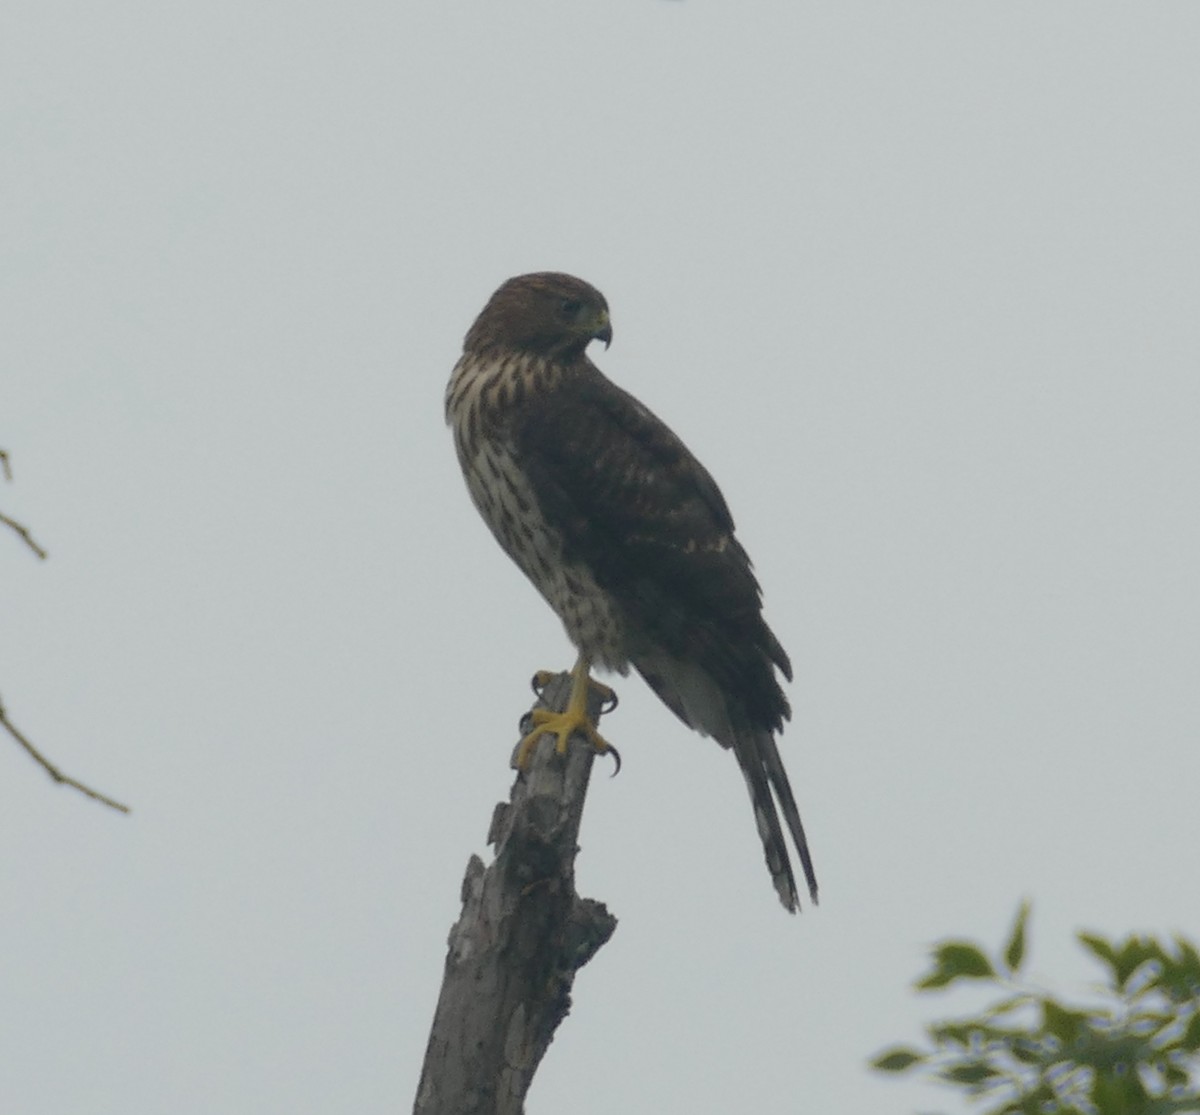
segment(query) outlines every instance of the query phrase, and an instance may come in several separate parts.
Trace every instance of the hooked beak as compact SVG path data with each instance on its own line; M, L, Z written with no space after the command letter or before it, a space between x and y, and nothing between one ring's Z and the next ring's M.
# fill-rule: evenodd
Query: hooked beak
M593 333L593 338L602 341L607 349L610 345L612 341L613 335L611 324L609 320L607 312L602 311L601 315L597 323L597 327Z

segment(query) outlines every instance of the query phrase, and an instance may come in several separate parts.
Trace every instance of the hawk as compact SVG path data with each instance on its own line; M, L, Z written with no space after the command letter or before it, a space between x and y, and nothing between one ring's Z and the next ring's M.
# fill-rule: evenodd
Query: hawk
M592 285L570 275L546 272L512 277L494 293L470 328L447 388L445 411L471 498L497 540L559 616L578 653L566 712L536 711L533 731L518 746L518 765L523 766L539 737L552 733L563 753L572 734L583 734L598 752L608 748L585 715L592 666L626 674L631 664L682 722L733 751L748 787L769 871L783 906L794 913L800 904L779 812L792 836L812 901L817 901L817 883L796 802L775 740L791 710L775 674L791 679L790 660L762 616L761 591L747 554L736 538L731 513L714 479L673 432L644 405L605 377L585 353L591 341L613 339L606 300Z

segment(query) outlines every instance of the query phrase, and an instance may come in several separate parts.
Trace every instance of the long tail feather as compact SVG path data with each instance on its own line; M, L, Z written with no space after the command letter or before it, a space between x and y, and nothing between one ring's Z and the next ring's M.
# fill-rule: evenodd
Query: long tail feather
M818 902L818 885L814 867L796 802L774 736L768 733L761 733L759 737L759 748L766 770L768 780L780 805L799 858L810 897L815 906Z
M768 869L782 904L792 913L799 909L799 898L776 803L777 798L798 853L810 896L815 905L818 900L818 888L811 857L794 797L773 736L770 732L750 730L735 735L734 750L747 784Z
M780 809L798 854L809 894L815 905L818 899L818 884L798 808L773 733L769 728L748 725L745 710L731 700L703 669L662 653L635 658L634 665L661 699L684 723L715 739L725 747L732 748L747 785L768 869L783 906L794 913L800 904L786 839L779 815Z

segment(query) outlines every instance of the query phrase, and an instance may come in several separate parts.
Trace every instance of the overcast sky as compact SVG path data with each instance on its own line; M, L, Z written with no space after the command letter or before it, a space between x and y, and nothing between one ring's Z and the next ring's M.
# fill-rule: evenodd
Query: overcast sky
M1034 901L1032 967L1075 985L1099 976L1070 943L1075 929L1200 933L1200 889L1189 879L1200 835L1200 524L1200 65L1200 8L1190 4L666 2L662 0L109 3L10 3L0 38L0 444L13 458L0 509L28 524L52 556L41 564L12 535L0 534L0 690L12 718L65 769L134 806L126 818L59 787L0 738L0 1110L27 1115L243 1115L405 1111L411 1106L466 859L483 844L536 668L566 668L574 657L557 620L496 546L469 503L442 418L442 393L468 324L498 283L524 270L567 269L608 295L616 336L599 365L664 417L719 479L765 588L767 617L795 663L794 718L782 741L822 883L822 906L790 918L777 904L733 757L690 733L634 678L603 728L626 760L620 778L592 780L577 882L621 919L615 937L576 981L575 1003L530 1092L530 1114L906 1111L952 1098L870 1076L865 1060L953 1003L917 1000L908 989L932 940L959 934L999 942L1021 897Z

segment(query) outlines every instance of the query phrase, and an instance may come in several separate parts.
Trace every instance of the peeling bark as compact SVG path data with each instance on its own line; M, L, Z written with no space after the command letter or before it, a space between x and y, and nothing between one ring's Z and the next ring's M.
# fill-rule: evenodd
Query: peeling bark
M574 863L584 802L595 753L576 737L564 758L556 753L552 735L541 738L525 772L517 774L509 802L496 805L488 836L496 855L489 867L472 855L462 884L462 914L451 930L444 976L414 1108L414 1115L521 1115L532 1078L571 1002L570 994L575 974L610 937L617 923L602 903L578 897L574 884ZM563 711L570 691L570 674L555 675L544 689L536 705ZM593 723L598 722L602 697L593 691L588 711Z

